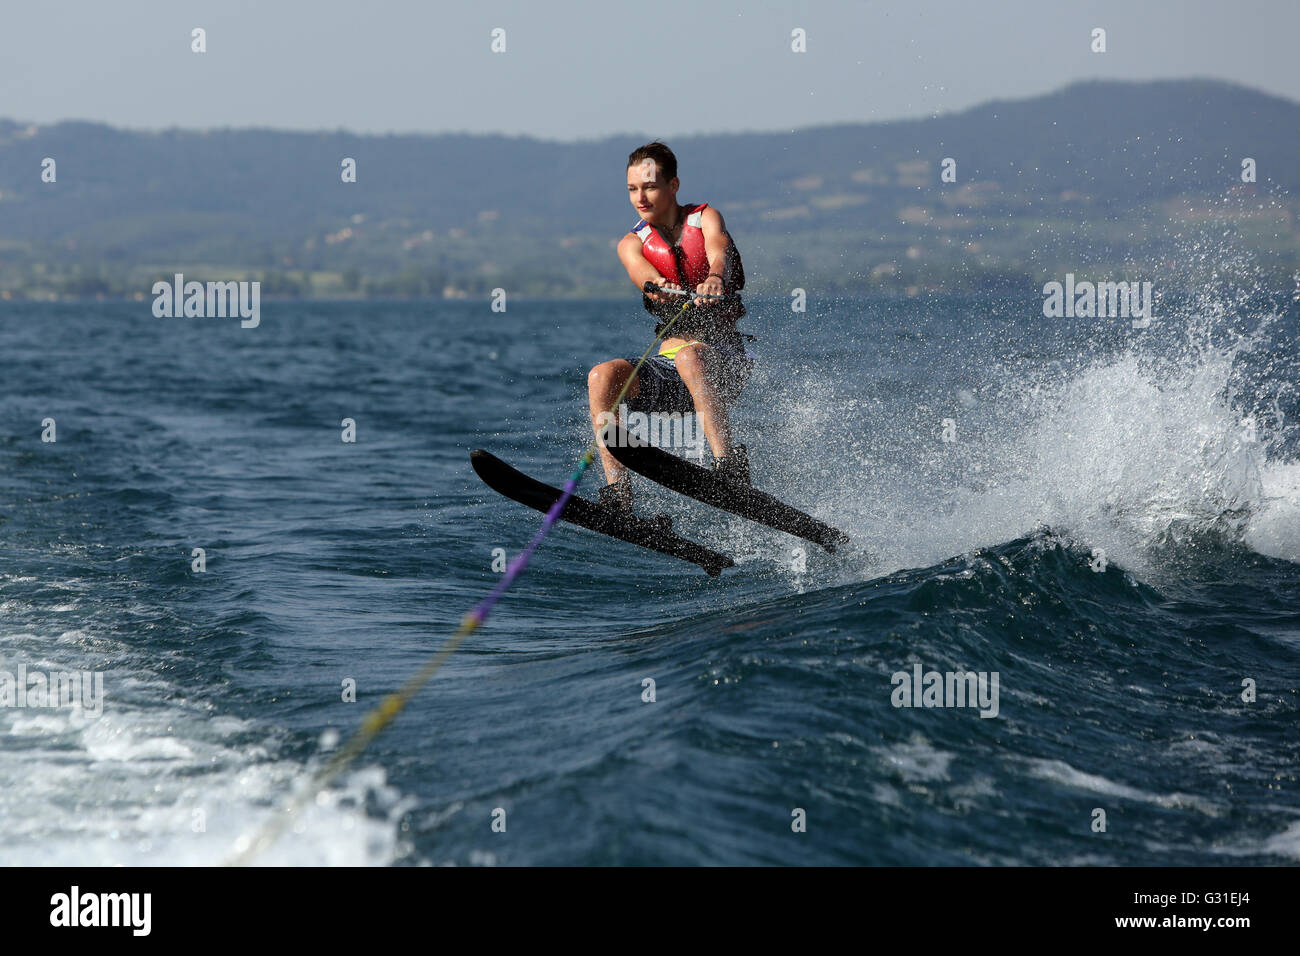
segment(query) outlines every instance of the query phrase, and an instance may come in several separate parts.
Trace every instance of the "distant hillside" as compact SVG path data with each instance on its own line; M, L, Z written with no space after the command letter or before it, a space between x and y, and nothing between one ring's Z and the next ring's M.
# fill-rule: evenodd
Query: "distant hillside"
M498 285L522 294L579 295L628 291L611 245L637 218L625 198L623 164L637 137L567 144L504 136L366 136L245 130L134 132L76 121L43 128L0 119L0 295L147 293L150 277L182 270L196 278L261 277L271 291L307 294L481 294ZM753 291L781 291L800 284L848 290L876 286L950 287L1035 276L1056 270L1180 256L1180 246L1202 221L1230 221L1259 263L1280 276L1300 262L1296 197L1300 197L1300 104L1221 82L1191 80L1147 83L1088 82L1034 99L995 102L931 119L750 134L682 137L669 142L680 157L683 201L704 199L721 208L744 254ZM956 159L957 183L940 182L939 163L945 156ZM339 182L342 158L358 160L358 183ZM1256 160L1258 184L1241 184L1241 158ZM57 160L57 184L40 182L41 160Z

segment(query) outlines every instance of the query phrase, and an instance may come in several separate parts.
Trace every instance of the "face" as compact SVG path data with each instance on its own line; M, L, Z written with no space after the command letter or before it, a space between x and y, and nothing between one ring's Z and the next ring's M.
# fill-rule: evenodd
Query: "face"
M679 180L675 177L665 183L661 168L652 159L627 167L627 183L629 199L641 218L652 225L666 220L671 221L671 213L675 208Z

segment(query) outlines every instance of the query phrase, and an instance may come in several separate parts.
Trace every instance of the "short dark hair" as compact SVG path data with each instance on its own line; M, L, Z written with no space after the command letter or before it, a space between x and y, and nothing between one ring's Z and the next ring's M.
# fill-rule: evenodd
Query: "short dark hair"
M677 160L670 148L662 142L654 141L637 148L629 155L627 168L638 165L647 159L653 160L662 171L666 180L670 180L677 177Z

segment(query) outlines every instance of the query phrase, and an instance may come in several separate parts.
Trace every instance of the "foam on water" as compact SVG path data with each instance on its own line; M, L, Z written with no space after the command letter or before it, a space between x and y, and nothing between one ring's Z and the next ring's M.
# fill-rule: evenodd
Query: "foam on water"
M1219 816L1225 809L1212 801L1184 793L1156 794L1122 784L1096 774L1085 773L1060 760L1028 760L1028 770L1030 774L1057 782L1067 787L1105 796L1116 797L1149 803L1162 807L1193 810L1210 816Z
M0 670L16 675L23 664L28 673L101 669L104 677L103 709L97 717L81 706L0 708L0 819L5 820L5 840L0 845L0 865L213 865L228 859L237 845L282 806L286 794L305 777L302 763L282 755L287 741L254 723L219 714L211 702L192 700L158 674L137 665L103 665L102 661L132 661L131 649L119 641L81 631L44 634L27 631L0 635ZM261 865L372 865L388 863L402 855L396 820L407 807L385 782L382 768L357 770L307 808L279 840L254 861Z
M1184 339L1174 355L1156 355L1141 338L1115 353L1047 367L1041 362L1004 364L956 355L952 361L976 363L947 371L946 382L985 378L973 388L879 396L863 394L859 384L807 374L786 384L778 424L763 431L781 461L799 463L787 474L764 474L764 480L797 499L816 501L815 513L838 520L853 539L851 567L841 566L842 581L928 565L1049 527L1086 554L1102 555L1154 583L1178 552L1212 541L1222 545L1241 542L1271 557L1300 562L1300 463L1286 459L1282 413L1251 423L1241 375L1267 340L1265 320L1257 331L1224 344L1211 345L1199 327L1178 331ZM1274 404L1290 386L1285 372L1258 388ZM944 417L955 420L957 441L942 442L939 425Z
M1294 562L1300 561L1300 462L1276 462L1265 465L1260 474L1260 506L1251 516L1244 537L1245 542L1258 553Z

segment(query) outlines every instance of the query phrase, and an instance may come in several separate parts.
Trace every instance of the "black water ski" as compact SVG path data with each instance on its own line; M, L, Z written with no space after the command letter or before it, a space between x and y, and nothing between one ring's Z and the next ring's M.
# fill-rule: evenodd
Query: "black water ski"
M723 569L734 565L732 558L709 549L663 528L649 520L624 515L579 497L571 496L562 515L562 520L614 538L698 565L711 577L717 577ZM487 451L477 449L470 452L471 463L478 476L492 489L513 500L543 513L547 512L561 496L561 490L545 484L520 472Z
M731 513L819 544L829 552L850 539L844 533L806 514L755 488L730 484L708 469L651 445L631 446L632 438L621 428L616 428L614 442L606 446L616 459L632 470L671 490Z

